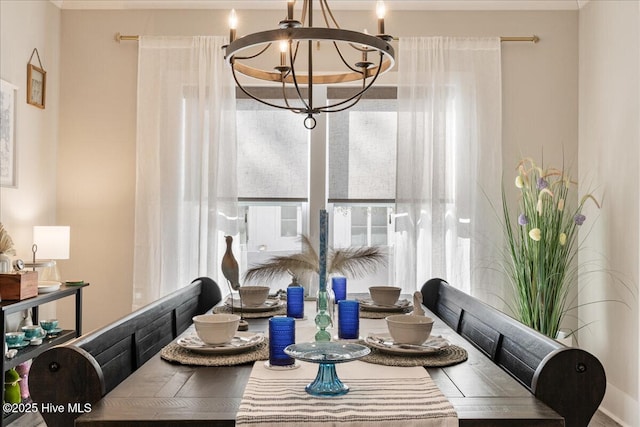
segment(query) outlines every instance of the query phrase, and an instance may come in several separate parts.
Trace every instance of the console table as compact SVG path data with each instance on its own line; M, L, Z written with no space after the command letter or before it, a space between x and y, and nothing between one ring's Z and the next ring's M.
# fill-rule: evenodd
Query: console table
M35 346L28 346L18 351L15 357L8 359L5 354L2 358L2 367L1 371L3 376L6 371L24 362L34 358L44 351L52 347L63 343L81 335L82 315L82 289L90 284L85 283L84 284L70 286L66 285L62 285L59 290L47 293L39 294L34 297L22 300L4 300L0 302L0 308L2 311L1 321L3 334L7 332L6 328L7 324L6 320L8 315L21 312L28 309L32 309L32 316L34 325L38 323L38 309L40 305L68 297L75 296L75 329L69 330L63 330L60 334L53 338L49 339L44 339L42 344ZM6 414L3 409L2 418L0 425L3 426L7 425L22 415L22 413L16 413ZM2 392L4 402L4 386Z

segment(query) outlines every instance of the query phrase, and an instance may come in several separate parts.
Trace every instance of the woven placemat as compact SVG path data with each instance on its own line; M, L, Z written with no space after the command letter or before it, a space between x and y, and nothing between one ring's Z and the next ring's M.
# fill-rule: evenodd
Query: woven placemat
M286 305L283 305L275 309L263 312L246 312L242 313L242 317L246 319L269 318L275 316L286 315ZM219 306L213 308L213 313L232 313L231 307L225 305ZM233 312L236 314L240 314L240 310L234 308Z
M230 366L243 364L253 362L259 360L269 360L269 341L266 336L264 341L255 347L245 352L234 354L217 355L197 353L186 349L175 343L171 343L163 348L160 354L162 359L174 363L199 366Z
M466 350L458 346L452 345L434 354L413 356L411 355L398 355L386 353L374 347L370 346L365 342L360 343L366 345L371 349L371 353L360 360L370 363L389 366L412 367L416 366L433 367L442 367L451 366L466 361L468 357Z
M362 309L362 305L360 308L360 318L375 319L383 319L390 315L403 314L411 312L413 310L413 306L408 306L403 308L402 311L373 311Z

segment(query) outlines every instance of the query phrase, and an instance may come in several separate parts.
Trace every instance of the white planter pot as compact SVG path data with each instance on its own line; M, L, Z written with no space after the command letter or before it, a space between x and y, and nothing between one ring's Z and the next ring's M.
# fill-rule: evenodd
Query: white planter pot
M557 341L563 344L568 347L572 347L574 345L573 340L573 336L570 332L568 333L564 331L558 331L556 338Z

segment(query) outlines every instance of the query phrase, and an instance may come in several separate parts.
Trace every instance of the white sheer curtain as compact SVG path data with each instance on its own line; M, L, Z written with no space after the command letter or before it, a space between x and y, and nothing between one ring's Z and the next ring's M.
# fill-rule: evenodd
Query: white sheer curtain
M499 38L480 38L416 37L400 39L398 71L398 128L396 254L396 282L411 290L420 288L427 279L439 277L453 285L488 301L493 293L499 297L502 293L496 280L495 263L499 258L501 239L499 222L489 200L499 209L502 164L501 151L501 55Z
M137 150L133 309L137 308L189 283L198 276L208 276L220 282L225 280L218 273L224 246L223 235L237 235L237 194L234 84L223 59L222 46L226 43L223 37L145 37L139 40L137 127Z

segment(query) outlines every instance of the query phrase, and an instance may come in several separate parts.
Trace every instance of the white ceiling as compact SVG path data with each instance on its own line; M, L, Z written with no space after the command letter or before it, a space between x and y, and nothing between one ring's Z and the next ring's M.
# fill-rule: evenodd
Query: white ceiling
M231 9L275 9L284 8L285 0L132 0L49 0L61 9ZM590 0L384 0L388 10L577 10ZM375 8L376 0L332 0L328 3L332 9L370 10Z

